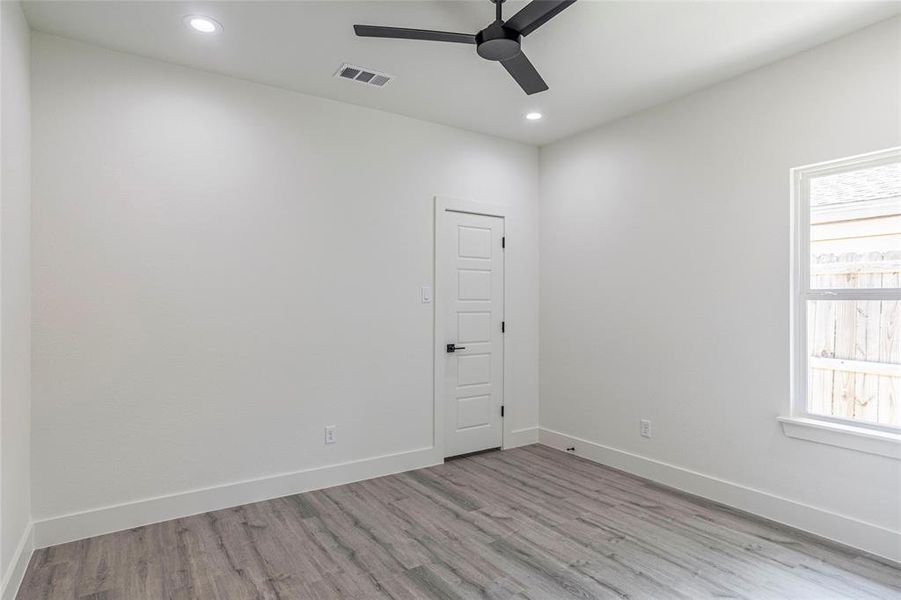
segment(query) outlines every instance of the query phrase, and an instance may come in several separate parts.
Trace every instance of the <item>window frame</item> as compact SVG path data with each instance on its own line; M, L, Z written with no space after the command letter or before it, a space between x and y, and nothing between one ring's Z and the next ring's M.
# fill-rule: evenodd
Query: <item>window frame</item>
M810 287L810 180L817 177L882 165L901 161L901 146L875 152L794 168L790 170L791 186L791 388L790 419L825 425L831 424L844 429L850 428L859 429L862 433L873 432L901 435L901 427L872 423L864 421L809 412L807 400L809 376L807 326L807 302L811 300L839 301L844 300L901 300L901 288L824 289Z

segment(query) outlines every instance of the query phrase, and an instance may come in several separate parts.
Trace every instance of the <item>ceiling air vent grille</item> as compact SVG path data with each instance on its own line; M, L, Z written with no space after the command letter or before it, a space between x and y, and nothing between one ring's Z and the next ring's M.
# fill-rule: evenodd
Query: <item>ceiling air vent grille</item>
M385 73L345 63L339 69L335 74L336 77L354 81L377 87L382 87L392 80L393 76Z

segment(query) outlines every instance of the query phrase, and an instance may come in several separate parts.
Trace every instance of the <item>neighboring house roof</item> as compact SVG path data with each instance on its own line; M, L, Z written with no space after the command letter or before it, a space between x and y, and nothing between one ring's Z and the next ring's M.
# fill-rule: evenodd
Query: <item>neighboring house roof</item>
M812 207L890 198L897 197L899 202L899 212L901 212L901 163L892 163L884 165L815 178L810 181L810 198Z

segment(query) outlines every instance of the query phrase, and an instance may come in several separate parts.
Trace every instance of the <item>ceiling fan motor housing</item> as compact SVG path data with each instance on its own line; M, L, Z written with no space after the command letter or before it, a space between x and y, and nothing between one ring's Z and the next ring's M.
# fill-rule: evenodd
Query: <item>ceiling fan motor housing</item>
M529 35L577 0L532 0L505 22L503 18L502 4L505 0L491 0L495 5L495 21L476 34L382 26L355 24L354 29L358 36L431 41L476 45L478 55L487 60L499 62L526 94L530 95L548 90L548 86L521 48L521 37Z
M476 34L477 52L484 59L495 61L502 61L510 59L518 55L521 50L520 44L521 36L518 32L504 27L502 21L496 21Z

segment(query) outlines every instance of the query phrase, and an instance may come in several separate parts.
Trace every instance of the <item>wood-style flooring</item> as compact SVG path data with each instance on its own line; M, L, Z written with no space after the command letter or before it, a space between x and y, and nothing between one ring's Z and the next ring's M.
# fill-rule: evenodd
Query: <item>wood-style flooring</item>
M132 529L36 551L31 561L17 600L224 599L395 599L708 598L901 598L901 571L882 561L749 515L669 490L637 478L546 447L533 446L450 461L444 465Z

